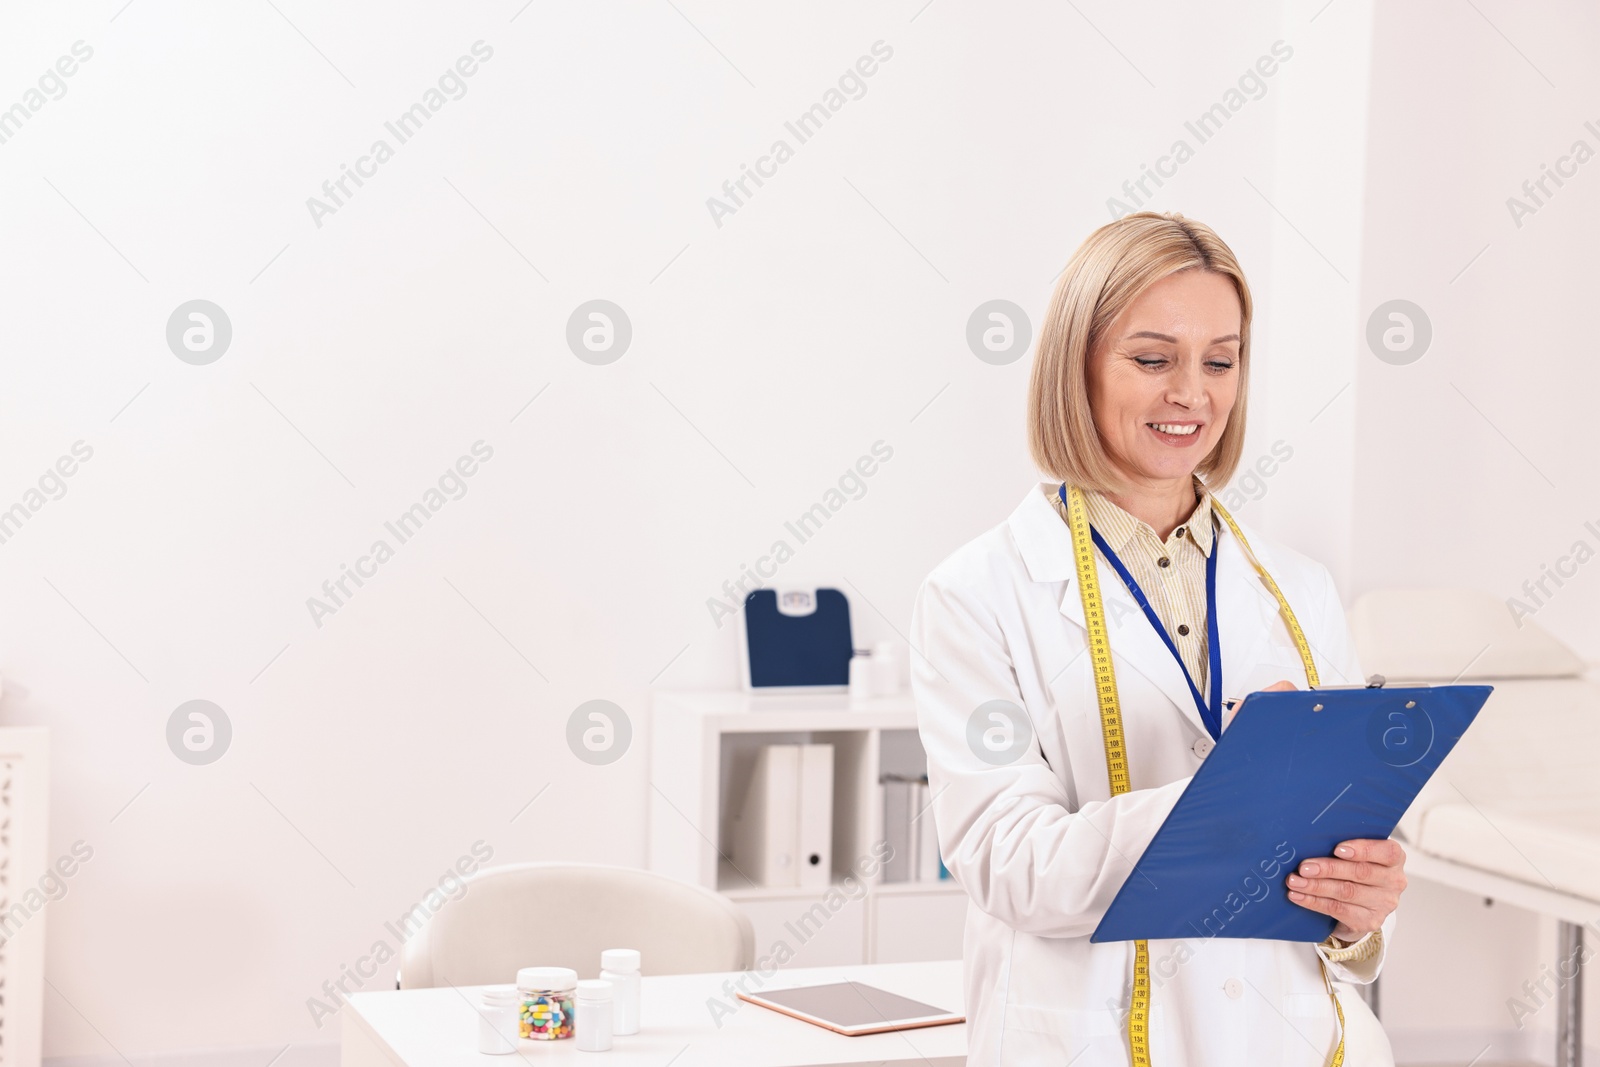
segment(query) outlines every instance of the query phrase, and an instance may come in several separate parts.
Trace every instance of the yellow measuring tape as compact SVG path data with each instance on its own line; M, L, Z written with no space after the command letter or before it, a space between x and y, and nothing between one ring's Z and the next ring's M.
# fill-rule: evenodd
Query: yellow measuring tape
M1113 797L1132 789L1119 701L1098 579L1098 568L1082 492L1077 487L1067 487L1067 511L1099 706L1110 790ZM1149 1043L1150 973L1147 940L1136 941L1131 1002L1127 1019L1132 1067L1151 1067ZM1306 636L1278 585L1261 565L1235 521L1213 497L1212 508L1224 520L1249 557L1258 574L1274 596L1303 661L1309 687L1319 686L1319 678ZM1339 1021L1340 1040L1329 1067L1343 1067L1345 1053L1343 1012L1323 964L1322 972Z

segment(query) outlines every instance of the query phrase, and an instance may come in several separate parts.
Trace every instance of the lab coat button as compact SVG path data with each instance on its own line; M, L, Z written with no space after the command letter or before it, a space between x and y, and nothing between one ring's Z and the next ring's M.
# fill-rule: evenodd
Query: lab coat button
M1230 978L1224 983L1223 987L1227 996L1232 999L1238 999L1242 996L1243 988L1242 984L1237 978Z
M1200 759L1206 758L1214 746L1214 742L1208 737L1201 737L1196 740L1192 746L1192 751L1195 756Z

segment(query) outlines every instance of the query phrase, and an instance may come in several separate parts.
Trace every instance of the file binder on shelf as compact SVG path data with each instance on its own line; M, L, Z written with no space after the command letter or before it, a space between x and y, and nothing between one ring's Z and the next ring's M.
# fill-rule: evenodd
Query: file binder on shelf
M750 781L733 824L732 859L736 868L757 885L771 887L825 888L831 881L833 746L826 744L773 744L759 748Z
M884 839L892 851L883 867L882 882L887 883L931 882L949 878L949 874L941 859L928 783L925 777L911 778L893 774L884 776L880 781L884 807Z
M744 876L763 886L797 885L799 751L797 745L768 745L759 750L746 793L734 823L732 855L733 864Z
M825 888L830 884L832 867L831 847L833 808L833 746L828 744L806 744L800 746L799 789L799 809L797 850L799 875L798 884L803 888Z
M929 788L927 782L919 782L917 792L917 800L920 816L917 821L916 880L926 882L937 881L940 876L941 861L933 814L928 806Z
M901 883L913 880L914 870L911 842L914 811L912 780L886 776L881 784L884 801L884 839L891 850L882 867L882 882L887 883Z

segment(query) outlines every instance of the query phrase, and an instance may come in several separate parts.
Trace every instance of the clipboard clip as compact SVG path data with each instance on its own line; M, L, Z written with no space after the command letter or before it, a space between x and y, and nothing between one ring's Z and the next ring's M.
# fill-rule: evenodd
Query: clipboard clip
M1373 674L1368 677L1364 684L1356 685L1341 685L1319 686L1314 688L1319 691L1326 690L1366 690L1383 688L1386 684L1387 680L1385 676L1378 674Z
M1316 687L1317 691L1326 690L1351 689L1376 689L1383 688L1388 680L1382 674L1373 674L1368 677L1363 685L1325 686ZM1230 712L1239 704L1244 698L1229 698L1224 700L1224 708Z

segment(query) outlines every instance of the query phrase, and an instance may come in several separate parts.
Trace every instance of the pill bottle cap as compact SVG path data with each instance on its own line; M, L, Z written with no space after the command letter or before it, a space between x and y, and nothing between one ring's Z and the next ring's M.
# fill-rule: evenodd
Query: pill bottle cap
M616 948L602 951L601 958L602 969L621 972L637 971L640 967L640 953L638 949Z
M573 989L578 981L576 971L570 968L554 967L527 967L519 970L517 976L518 989L562 991Z
M486 1006L501 1006L514 1003L518 996L518 987L514 985L503 984L483 987L480 992L482 1003Z
M608 1001L612 999L612 984L609 980L597 979L579 980L576 984L577 998L584 1000L603 1000Z

